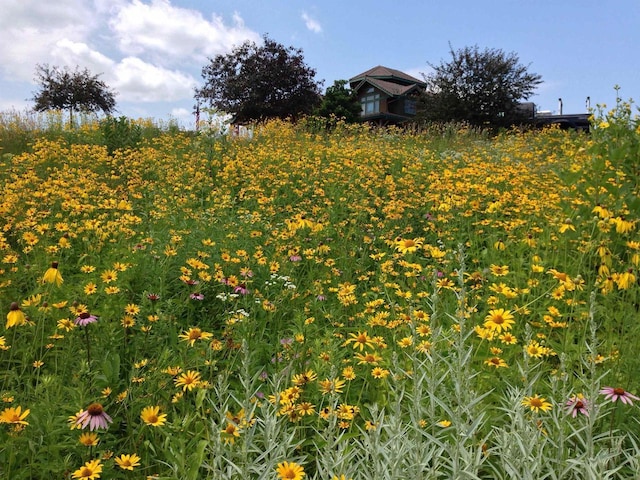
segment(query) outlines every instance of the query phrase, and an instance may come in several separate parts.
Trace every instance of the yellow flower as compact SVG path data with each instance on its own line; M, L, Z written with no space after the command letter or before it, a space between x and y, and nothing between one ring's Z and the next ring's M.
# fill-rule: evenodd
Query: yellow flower
M389 370L379 367L374 367L371 372L372 376L377 379L381 379L385 378L390 374Z
M185 373L182 373L179 377L175 379L175 383L177 387L182 387L184 391L188 390L190 391L194 388L200 385L201 381L201 375L198 371L189 370Z
M80 435L79 440L79 441L82 445L89 446L93 447L98 445L99 441L97 433L93 432L85 432Z
M191 346L193 346L195 342L200 339L205 340L212 338L213 334L208 332L202 331L200 328L196 327L195 328L191 328L186 332L179 335L179 339L180 338L185 341Z
M100 474L102 471L102 466L99 458L91 461L86 462L84 466L77 470L72 474L72 478L82 480L95 480L100 478Z
M148 425L156 427L164 425L166 421L167 414L160 414L160 406L148 406L143 409L141 413L141 419Z
M115 461L121 469L133 471L135 467L139 466L140 457L134 453L130 455L124 454L120 455L119 457L115 457Z
M134 316L138 315L140 311L140 307L138 305L134 304L127 304L125 308L124 309L126 314L133 316Z
M278 464L276 471L278 475L280 480L301 480L305 475L304 468L300 465L294 462L283 462Z
M221 430L221 436L225 444L234 444L236 438L240 437L241 430L236 424L232 422L228 422L227 427Z
M552 405L544 398L537 394L531 397L526 397L522 400L521 404L526 407L528 407L533 411L537 413L541 410L545 412L551 409Z
M63 279L58 269L58 262L52 262L51 266L44 274L42 282L45 283L55 283L58 287L63 283Z
M404 254L408 253L412 253L418 250L418 248L421 248L424 240L422 238L410 239L404 239L400 238L395 241L395 249L399 251L400 253Z
M344 380L336 379L333 380L327 379L319 382L319 386L322 394L333 394L342 393L344 386L346 382Z
M508 274L509 272L509 266L507 265L502 265L502 266L491 264L490 269L491 273L496 276L504 276Z
M358 332L357 334L351 333L348 336L352 337L345 341L343 345L346 346L351 343L353 343L353 349L359 348L360 351L362 351L366 345L366 347L373 347L372 339L368 336L367 332Z
M107 270L101 274L101 278L103 282L108 284L116 280L117 280L118 276L117 272L114 270Z
M499 368L503 367L504 368L508 367L507 363L502 359L498 357L493 357L484 361L485 364L491 367Z
M489 310L489 314L485 317L485 321L484 326L489 329L498 333L502 332L504 330L509 330L515 322L513 316L509 310L499 309Z
M23 412L20 406L15 407L9 407L3 410L0 414L0 423L7 423L23 425L29 425L24 419L29 415L30 411L31 410L27 409Z
M21 311L19 306L17 302L12 302L10 306L10 310L7 316L6 329L10 328L14 326L20 326L25 325L27 321L25 314Z

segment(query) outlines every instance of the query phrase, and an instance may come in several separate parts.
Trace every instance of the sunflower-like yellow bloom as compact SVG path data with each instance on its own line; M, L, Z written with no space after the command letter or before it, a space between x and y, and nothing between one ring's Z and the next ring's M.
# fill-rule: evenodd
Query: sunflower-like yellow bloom
M24 420L29 414L31 410L27 409L22 412L22 408L19 406L16 407L9 407L4 409L0 414L0 423L7 423L25 425L29 423Z
M305 475L304 468L300 465L294 462L283 462L278 464L276 471L278 475L280 480L301 480Z

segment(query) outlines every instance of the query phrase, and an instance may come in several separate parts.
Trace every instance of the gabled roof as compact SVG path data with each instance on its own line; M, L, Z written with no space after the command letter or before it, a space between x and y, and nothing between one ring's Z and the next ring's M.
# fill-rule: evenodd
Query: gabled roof
M418 84L402 85L387 81L369 77L366 77L354 86L352 88L357 91L361 88L363 84L367 83L381 90L388 95L393 96L398 96L406 94L415 89L419 88Z
M413 85L426 86L425 82L424 82L401 71L382 66L377 66L353 77L349 81L350 84L358 83L366 79L368 80L372 79L383 80L392 83L407 85Z

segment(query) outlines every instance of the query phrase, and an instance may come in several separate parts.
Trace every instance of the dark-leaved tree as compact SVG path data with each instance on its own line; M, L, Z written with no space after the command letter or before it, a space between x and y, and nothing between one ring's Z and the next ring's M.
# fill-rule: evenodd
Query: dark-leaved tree
M518 56L514 53L506 53L499 49L488 49L480 50L478 46L468 47L455 51L450 45L451 60L438 65L428 64L434 70L426 76L427 90L420 102L418 119L429 121L458 121L467 122L473 125L498 127L510 125L518 121L518 103L529 98L542 81L541 76L528 71L528 67L520 64Z
M201 70L205 85L196 91L196 99L208 103L213 108L234 115L234 121L240 123L272 118L297 118L305 114L309 114L320 101L320 89L321 83L314 80L316 71L305 64L301 49L288 48L265 36L261 45L248 41L233 49L231 53L217 55Z
M357 98L349 88L347 80L335 80L333 86L328 87L322 99L322 102L314 112L315 115L322 117L329 118L333 116L337 118L342 119L349 123L357 122L360 118L362 108Z
M99 79L99 75L92 75L88 69L80 70L77 66L74 72L68 68L49 67L48 65L36 65L36 81L40 85L40 89L32 99L35 103L34 110L38 111L57 110L69 110L69 124L73 125L73 113L77 111L91 113L101 111L108 115L115 111L116 104L115 99L115 94L104 82Z

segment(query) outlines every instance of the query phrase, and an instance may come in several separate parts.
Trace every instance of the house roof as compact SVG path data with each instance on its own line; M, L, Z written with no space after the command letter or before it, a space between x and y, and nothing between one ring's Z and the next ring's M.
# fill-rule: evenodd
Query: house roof
M418 84L403 85L384 80L380 80L376 78L365 77L355 86L353 87L356 91L360 89L365 82L381 90L385 93L391 96L398 96L406 94L413 90L418 88Z
M424 82L401 71L383 66L376 66L348 80L350 84L358 83L366 79L369 80L373 78L380 80L390 81L390 83L398 83L406 85L414 84L412 85L426 86L425 82Z

